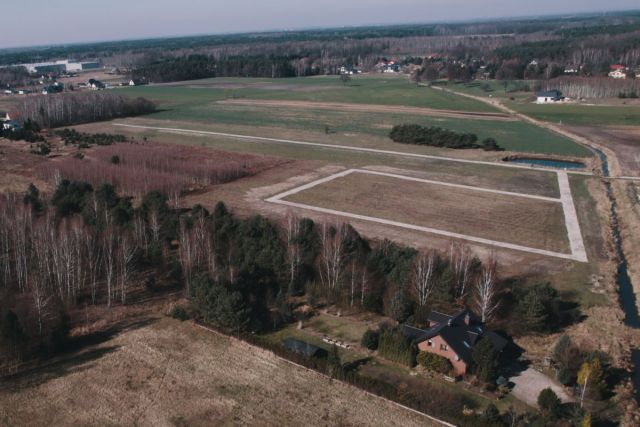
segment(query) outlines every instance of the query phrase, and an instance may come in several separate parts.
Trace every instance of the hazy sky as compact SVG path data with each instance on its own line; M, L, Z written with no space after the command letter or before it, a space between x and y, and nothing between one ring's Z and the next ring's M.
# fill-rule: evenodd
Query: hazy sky
M61 1L43 0L2 0L2 18L0 22L0 47L8 47L177 35L205 34L328 26L422 22L531 15L629 9L640 7L638 0L381 0L199 0L65 0Z

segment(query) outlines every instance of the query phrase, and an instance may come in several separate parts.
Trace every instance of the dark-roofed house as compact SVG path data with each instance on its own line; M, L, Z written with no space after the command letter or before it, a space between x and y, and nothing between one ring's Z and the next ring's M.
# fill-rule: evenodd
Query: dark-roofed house
M283 341L284 346L289 350L299 354L310 358L315 357L320 358L325 357L329 354L327 351L321 348L311 344L304 341L289 337Z
M550 103L554 103L562 101L565 99L561 91L557 90L549 90L545 91L537 92L536 97L536 103L541 104Z
M453 315L449 315L435 311L432 311L429 317L429 329L422 329L404 325L403 332L405 337L416 343L419 350L435 354L447 358L451 363L457 375L465 375L473 362L473 349L476 343L485 337L491 340L496 350L500 352L504 349L508 342L505 338L486 328L479 318L471 310L465 309Z

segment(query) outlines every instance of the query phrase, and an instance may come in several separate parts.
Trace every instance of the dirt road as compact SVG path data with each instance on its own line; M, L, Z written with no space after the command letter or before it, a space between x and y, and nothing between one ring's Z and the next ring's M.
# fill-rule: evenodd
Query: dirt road
M241 105L278 108L319 109L346 112L359 112L382 113L389 114L396 113L422 115L435 117L460 118L479 120L504 121L516 121L517 119L508 114L500 113L447 110L417 107L385 105L326 102L302 101L278 100L234 99L228 99L217 103L228 105Z

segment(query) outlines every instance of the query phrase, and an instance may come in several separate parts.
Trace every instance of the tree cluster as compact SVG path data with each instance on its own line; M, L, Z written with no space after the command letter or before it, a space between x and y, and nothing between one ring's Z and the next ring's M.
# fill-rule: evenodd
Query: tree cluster
M407 144L424 145L447 148L458 149L475 149L480 148L487 151L498 151L502 150L493 138L488 138L479 143L477 135L470 133L460 133L434 126L427 127L411 124L395 125L388 136L395 142Z
M25 98L16 108L16 115L24 120L30 120L45 128L51 128L70 125L108 120L121 117L135 116L154 112L156 108L154 103L143 98L132 99L118 94L101 92L84 92L80 93L67 93L52 95L40 95Z

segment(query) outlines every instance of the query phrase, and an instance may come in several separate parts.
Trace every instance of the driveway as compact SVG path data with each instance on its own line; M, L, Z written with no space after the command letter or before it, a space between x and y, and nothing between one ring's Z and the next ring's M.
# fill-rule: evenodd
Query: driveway
M532 368L529 368L516 376L512 377L508 380L515 384L512 393L518 399L532 406L537 407L537 399L541 391L549 387L553 390L563 403L571 402L575 400L567 394L562 386L558 384L542 373Z

